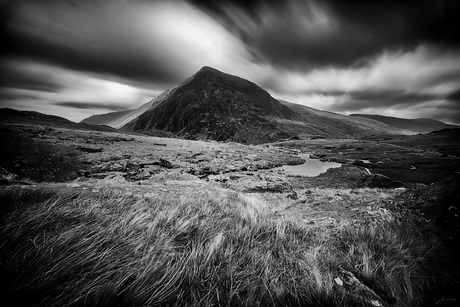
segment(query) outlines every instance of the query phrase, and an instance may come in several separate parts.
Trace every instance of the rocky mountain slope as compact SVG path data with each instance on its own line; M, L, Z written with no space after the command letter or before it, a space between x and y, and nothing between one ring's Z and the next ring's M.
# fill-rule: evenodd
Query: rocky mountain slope
M333 137L340 137L359 136L373 134L407 134L403 131L370 119L353 119L349 117L276 100L267 92L252 82L232 75L226 74L210 67L204 67L200 71L180 85L157 106L140 115L138 119L124 126L123 129L141 132L148 132L152 129L169 131L186 138L211 139L222 141L233 141L245 143L257 143L270 142L288 138Z
M103 124L129 131L135 131L155 135L162 131L168 132L181 137L192 139L211 139L221 141L232 141L244 143L261 143L293 138L329 137L334 138L353 137L377 134L409 134L413 132L393 127L379 121L367 118L346 116L274 99L269 93L250 81L224 73L209 67L203 67L200 71L173 89L167 91L138 109L127 112L118 112L94 116L82 121L86 123Z
M444 129L458 128L458 126L447 124L443 122L436 120L427 118L409 119L393 117L379 115L363 114L351 114L350 117L357 118L367 118L375 120L383 123L390 126L398 129L402 129L412 131L416 133L428 133L439 130Z
M147 132L152 129L169 131L186 138L213 139L219 141L233 141L245 143L257 143L270 141L288 137L292 135L292 127L286 127L270 119L275 118L285 121L299 120L299 115L273 98L270 94L253 83L241 78L223 73L210 67L205 67L181 84L157 106L140 115L135 124L129 123L124 129L142 132Z

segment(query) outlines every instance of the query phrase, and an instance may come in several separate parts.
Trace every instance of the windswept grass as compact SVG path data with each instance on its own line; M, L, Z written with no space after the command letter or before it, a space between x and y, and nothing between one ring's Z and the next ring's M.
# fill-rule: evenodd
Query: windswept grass
M6 200L0 234L0 257L2 301L9 305L65 306L96 305L151 306L164 305L205 306L223 305L234 306L368 306L370 301L346 286L339 286L333 279L341 277L341 269L351 272L382 299L381 303L386 306L418 306L432 303L434 290L452 281L441 268L439 261L442 251L436 239L424 236L411 224L400 225L396 222L391 224L358 228L322 229L304 225L296 219L277 217L271 205L253 195L247 196L231 192L202 196L184 195L175 199L156 198L138 198L111 191L73 193L23 189L4 191L0 198Z

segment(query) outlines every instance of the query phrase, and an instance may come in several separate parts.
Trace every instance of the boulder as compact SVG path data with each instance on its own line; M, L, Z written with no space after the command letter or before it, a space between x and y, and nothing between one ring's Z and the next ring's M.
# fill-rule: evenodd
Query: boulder
M161 158L160 159L159 164L160 166L168 169L172 169L173 168L173 164L169 161L165 159Z
M93 153L102 152L103 150L104 149L100 147L84 146L77 146L76 149L84 152Z

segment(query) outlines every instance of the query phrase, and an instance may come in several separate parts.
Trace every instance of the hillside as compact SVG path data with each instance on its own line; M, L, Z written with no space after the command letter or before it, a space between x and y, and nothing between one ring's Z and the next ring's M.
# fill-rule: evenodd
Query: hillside
M458 131L454 129L409 136L372 135L367 139L303 139L260 145L164 138L128 133L107 127L73 123L58 117L32 112L1 110L5 115L0 122L0 202L2 206L0 214L0 297L5 306L61 306L66 304L92 306L213 305L300 306L432 306L449 298L451 302L458 302L458 255L455 251L460 233L458 210L458 173L460 158L451 155L458 146ZM300 168L335 161L342 167L329 168L319 175L304 173L292 176L287 167L296 165ZM307 109L290 121L298 121L309 114L334 123L335 114ZM83 127L111 130L107 132L72 128Z
M19 123L29 125L43 125L49 127L60 127L67 128L88 130L103 131L116 131L113 128L105 126L101 124L90 125L86 123L76 123L64 118L57 116L45 114L33 111L21 111L13 109L5 108L0 108L0 119L1 123L13 123L17 124Z
M162 136L174 135L190 139L211 139L221 141L232 141L244 143L263 143L292 138L302 139L319 137L338 138L359 137L373 135L413 134L413 131L393 126L371 118L356 116L347 116L314 109L309 107L275 99L267 92L254 83L236 76L230 75L209 67L203 67L200 71L176 87L168 90L139 108L131 111L116 112L92 116L82 121L89 124L106 125L128 131L135 131L151 135Z
M82 120L81 123L85 123L95 125L107 125L118 129L122 127L128 123L136 120L140 115L149 110L155 107L165 99L168 95L172 93L176 89L169 89L150 101L146 103L137 109L125 111L106 113L107 114L94 115L88 118Z
M204 67L196 74L182 83L156 107L147 111L140 116L135 124L131 123L125 126L124 129L142 132L148 132L152 129L169 131L186 138L211 139L222 141L233 141L245 143L256 143L267 142L288 137L293 135L292 127L286 127L282 124L270 120L271 117L289 121L299 119L298 114L280 103L267 92L251 82L241 78L223 73L212 68Z
M302 105L291 103L286 101L278 100L282 103L287 106L300 115L302 120L305 124L305 130L308 134L315 130L320 135L327 133L327 136L334 137L338 137L359 136L377 134L377 135L410 134L413 132L393 127L379 121L368 118L360 117L351 117L331 112L319 110Z
M104 125L113 126L113 122L136 110L128 110L126 111L120 111L107 113L103 114L93 115L87 118L83 119L80 123L84 123L94 125ZM116 128L118 127L113 127Z
M458 126L447 124L443 122L437 120L426 118L411 119L392 117L379 115L365 114L351 114L350 117L359 118L369 118L383 123L390 126L398 129L402 129L412 131L416 133L429 133L433 131L444 129L458 128Z
M270 142L288 138L331 137L335 138L367 135L372 134L405 134L409 132L400 130L370 119L354 119L350 117L314 109L274 99L270 94L252 82L232 75L226 74L210 67L205 67L181 84L154 107L150 109L122 128L126 130L147 133L153 129L168 131L185 138L210 139L221 141L233 141L245 143L259 143Z

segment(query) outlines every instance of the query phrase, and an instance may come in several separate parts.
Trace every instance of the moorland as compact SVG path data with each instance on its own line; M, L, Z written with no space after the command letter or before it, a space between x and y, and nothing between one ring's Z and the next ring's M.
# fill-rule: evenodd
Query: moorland
M406 133L389 126L381 133L373 133L381 126L369 119L343 119L338 115L298 107L287 109L266 97L273 106L266 115L279 120L270 122L261 117L256 120L266 129L260 138L242 131L238 126L246 121L216 113L220 106L203 111L200 104L184 107L189 113L196 106L205 117L192 123L184 121L185 113L167 117L180 119L171 123L148 120L149 112L121 130L109 126L70 122L64 119L38 113L1 109L0 140L3 145L0 156L0 271L0 295L6 306L151 306L166 305L203 306L407 306L457 305L459 292L460 186L460 129L444 129L423 134ZM340 165L316 176L292 175L281 168L287 165L303 165L305 155L317 162L336 162ZM165 102L165 97L149 113L171 112L177 99ZM329 119L329 130L310 129L307 118L314 122L315 118ZM223 131L216 123L220 120L232 122L231 129ZM244 117L258 113L245 105ZM248 90L247 84L239 80L240 93ZM169 92L181 96L179 88Z

